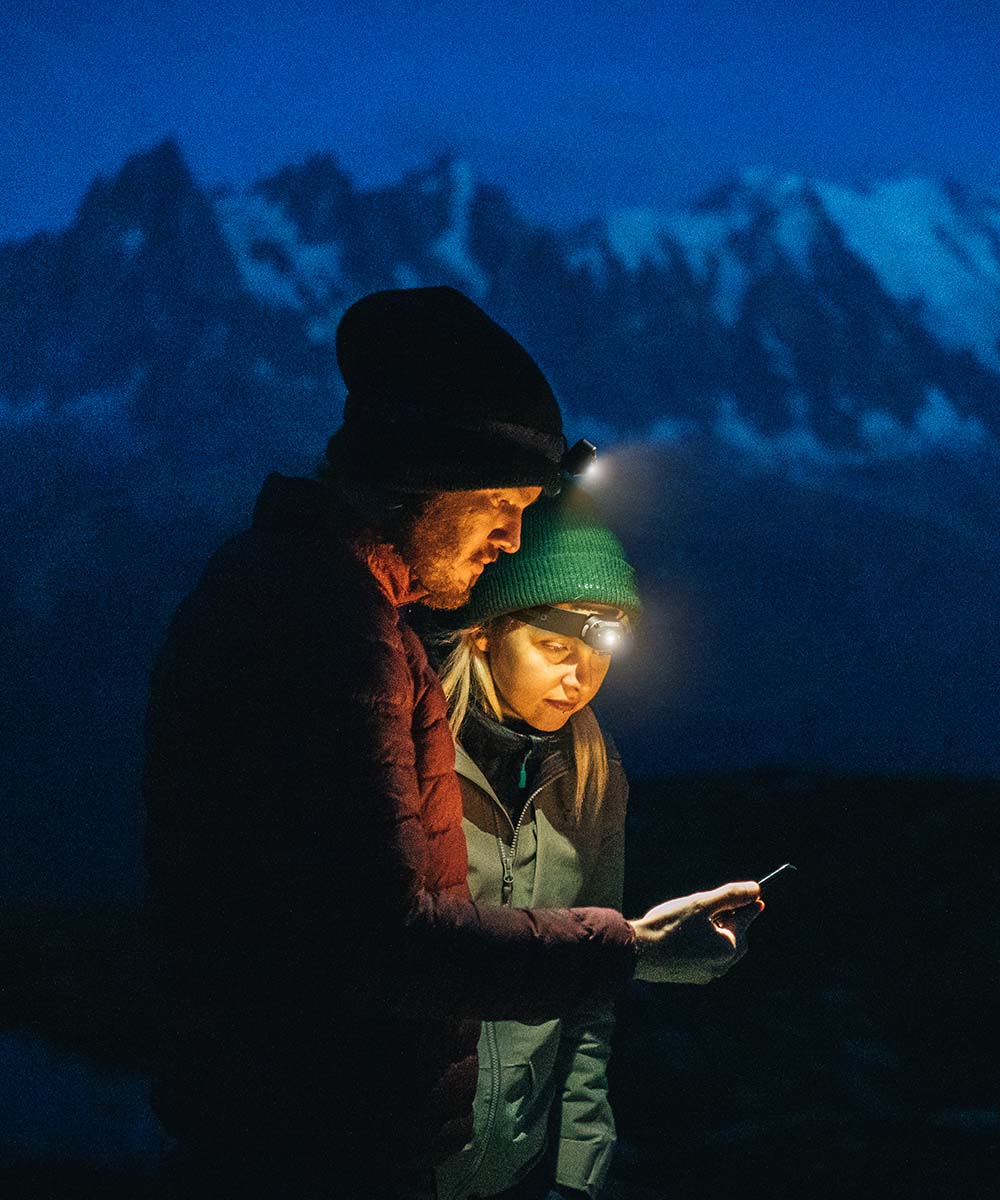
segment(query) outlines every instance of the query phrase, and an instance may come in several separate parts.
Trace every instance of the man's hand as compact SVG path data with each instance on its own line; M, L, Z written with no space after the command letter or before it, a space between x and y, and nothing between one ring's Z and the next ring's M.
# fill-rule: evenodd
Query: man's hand
M653 908L642 917L630 922L636 933L638 956L635 978L643 981L704 984L726 973L747 952L746 935L748 927L764 908L756 882L739 882L665 902Z

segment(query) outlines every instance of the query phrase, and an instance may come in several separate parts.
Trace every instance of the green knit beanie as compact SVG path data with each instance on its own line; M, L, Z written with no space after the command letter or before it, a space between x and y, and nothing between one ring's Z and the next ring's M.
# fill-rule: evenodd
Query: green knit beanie
M523 517L521 547L515 554L502 553L497 561L487 567L473 589L469 603L450 615L449 624L457 628L483 624L503 614L544 604L585 601L618 607L634 622L642 607L636 588L634 570L626 560L620 542L599 518L592 499L580 488L566 482L558 497L542 497L526 510Z

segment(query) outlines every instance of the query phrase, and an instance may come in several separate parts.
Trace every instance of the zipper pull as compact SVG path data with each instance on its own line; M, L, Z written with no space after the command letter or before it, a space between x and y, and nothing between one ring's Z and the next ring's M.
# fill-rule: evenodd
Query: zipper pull
M518 784L519 790L524 790L527 785L527 778L526 765L531 753L530 745L521 763Z
M501 903L503 907L509 904L512 897L514 878L507 867L502 882Z

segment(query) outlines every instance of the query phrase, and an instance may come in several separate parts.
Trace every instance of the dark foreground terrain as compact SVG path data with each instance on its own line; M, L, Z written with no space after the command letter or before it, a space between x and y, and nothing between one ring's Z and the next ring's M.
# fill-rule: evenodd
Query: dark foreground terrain
M726 979L704 988L633 986L622 1002L611 1080L622 1140L609 1200L712 1196L824 1198L860 1194L906 1198L978 1198L994 1194L1000 1130L996 1016L999 1006L1000 784L992 782L815 777L775 772L636 782L633 787L626 911L635 914L659 899L736 878L758 877L789 859L799 871L770 901L752 933L752 952ZM152 1173L161 1135L145 1101L148 1002L134 909L96 906L5 911L0 918L0 1194L11 1200L143 1200L156 1194Z

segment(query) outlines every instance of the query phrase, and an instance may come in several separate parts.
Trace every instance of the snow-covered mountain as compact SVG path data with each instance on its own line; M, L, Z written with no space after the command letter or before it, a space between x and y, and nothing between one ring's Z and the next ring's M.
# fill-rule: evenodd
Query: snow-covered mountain
M628 210L560 232L531 225L498 189L478 183L462 161L444 160L378 191L359 191L331 157L314 157L240 192L207 193L194 182L173 142L128 161L116 180L95 182L70 230L0 247L0 312L7 337L0 387L9 421L108 388L136 390L133 410L156 425L164 410L147 392L193 371L206 388L220 369L259 381L270 377L338 395L330 351L335 323L348 302L372 288L449 281L481 302L534 349L569 410L588 417L611 435L669 440L701 433L760 460L832 467L932 454L996 454L1000 427L1000 198L929 180L895 180L866 191L749 171L681 210Z
M1000 473L1000 198L929 180L900 180L866 190L748 172L680 210L622 212L557 231L527 221L501 188L479 182L460 160L445 159L378 190L359 189L328 155L290 166L242 191L203 188L191 175L176 144L166 142L91 185L70 228L0 246L0 486L5 512L0 673L18 683L0 694L0 747L11 752L22 820L5 834L0 867L14 896L66 884L92 891L136 880L140 821L134 790L147 667L168 615L225 531L245 525L258 483L269 470L309 471L340 416L343 393L332 347L337 318L353 299L375 288L449 282L470 294L532 349L562 401L571 435L587 434L611 452L604 501L632 551L648 596L643 655L617 669L606 694L626 756L647 772L772 762L866 770L1000 773L997 744L1000 593L995 498Z
M801 180L748 173L679 213L623 212L590 229L574 249L572 260L598 280L607 279L617 264L634 278L647 272L665 295L688 295L687 311L711 327L709 379L685 389L692 420L708 420L721 438L756 454L839 463L940 451L963 454L996 446L1000 319L1000 197L973 199L953 187L926 180L895 181L865 193ZM666 402L682 414L683 397Z
M940 452L962 455L996 449L1000 426L1000 197L973 197L950 185L924 180L893 181L866 193L801 180L748 173L680 212L626 211L561 234L527 225L496 190L477 185L461 162L444 161L384 192L357 196L329 160L317 160L269 180L247 195L219 199L217 212L248 289L267 302L302 315L312 338L326 339L344 301L369 288L446 280L460 286L517 329L539 353L569 406L601 419L615 430L668 439L701 429L757 457L803 459L831 465Z

